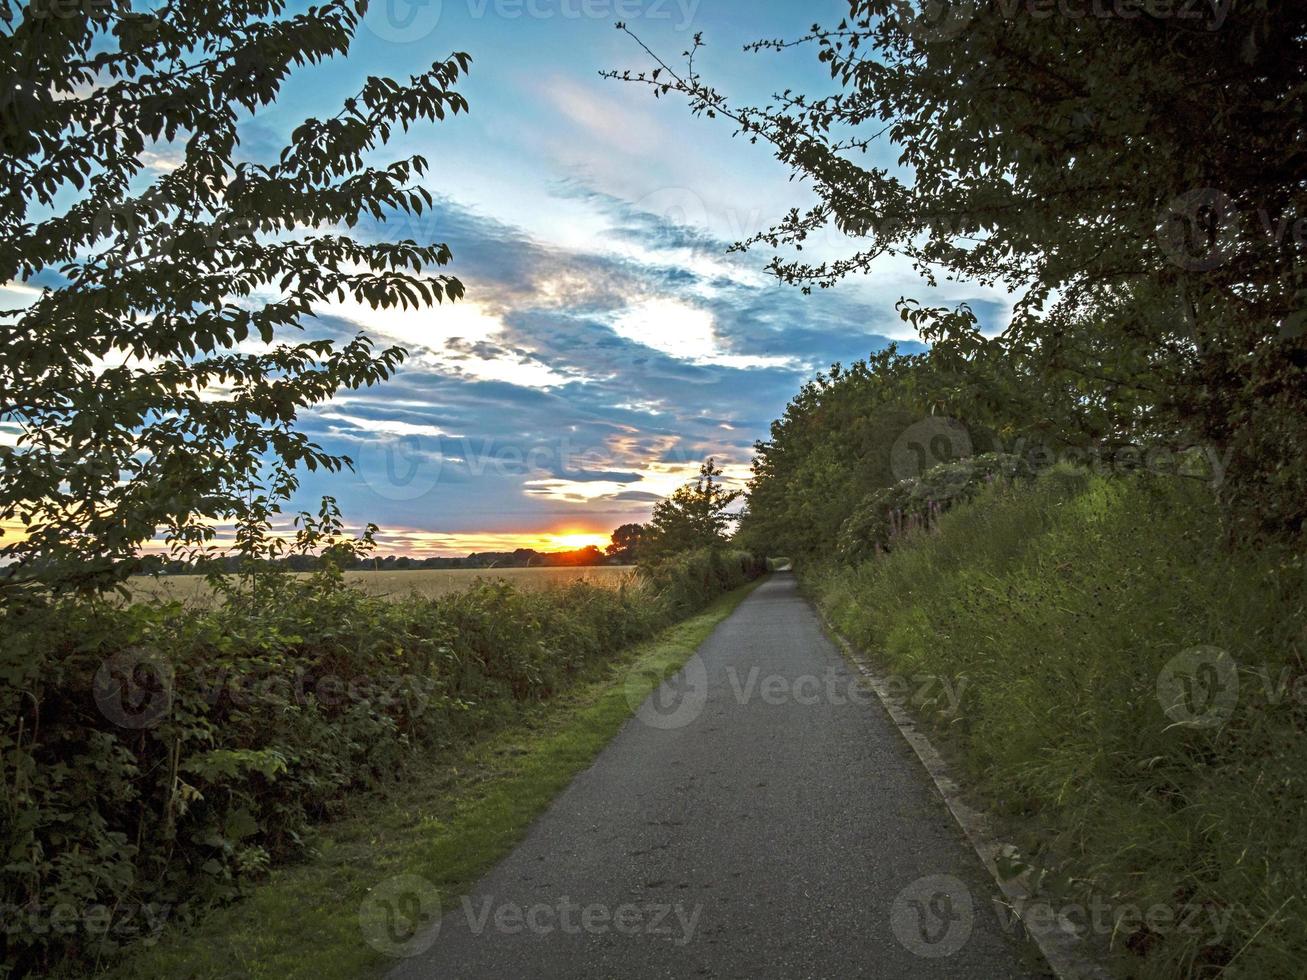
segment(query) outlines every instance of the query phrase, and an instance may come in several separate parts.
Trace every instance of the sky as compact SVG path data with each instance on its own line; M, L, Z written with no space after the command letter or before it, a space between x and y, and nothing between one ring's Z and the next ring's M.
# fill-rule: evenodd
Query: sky
M601 69L651 67L647 54L613 25L621 19L654 50L675 62L698 31L706 44L696 62L709 82L732 98L759 104L785 88L825 94L832 84L811 46L778 53L745 54L743 44L761 38L801 36L814 21L837 22L847 8L837 0L375 0L348 56L295 72L278 101L243 124L241 153L252 160L273 157L303 118L333 114L371 73L405 78L460 50L473 56L470 74L456 87L470 102L470 113L398 134L377 160L422 153L431 165L423 183L438 197L431 213L359 225L358 237L446 242L455 258L447 269L467 287L464 300L421 311L375 311L353 303L323 307L309 333L345 339L359 332L407 347L411 356L397 375L381 386L348 393L302 414L300 428L329 450L355 459L354 473L306 476L296 503L308 510L323 493L337 498L349 522L379 524L383 553L428 555L532 547L547 551L605 542L613 527L648 518L653 502L694 476L702 459L712 455L736 482L746 479L753 446L805 381L835 361L851 362L898 339L905 350L922 350L893 309L899 297L971 302L983 321L998 321L1011 306L1008 297L978 286L949 283L930 291L902 260L886 259L865 276L808 296L764 273L770 253L726 254L729 245L816 199L765 151L734 136L728 122L693 117L675 97L655 100L646 88L600 78ZM813 242L809 256L853 251L858 243L835 235ZM888 146L870 162L893 165ZM157 169L170 165L166 146L157 153Z

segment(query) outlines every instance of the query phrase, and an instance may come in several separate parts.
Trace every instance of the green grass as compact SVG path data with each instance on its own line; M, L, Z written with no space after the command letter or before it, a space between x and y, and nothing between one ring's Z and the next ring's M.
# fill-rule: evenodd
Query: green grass
M900 675L931 675L965 687L958 713L943 700L915 705L1018 840L1030 864L1047 872L1050 891L1057 901L1105 904L1111 926L1095 936L1119 955L1115 963L1123 976L1253 978L1298 976L1307 957L1307 751L1307 593L1302 556L1288 549L1230 549L1208 489L1196 481L1110 480L1057 470L1029 488L996 488L943 516L938 531L909 538L887 556L853 568L830 566L808 579L836 627ZM1216 649L1237 665L1238 697L1210 728L1187 723L1164 710L1158 684L1189 657ZM1153 925L1136 922L1135 909L1161 909ZM1201 672L1194 672L1193 690L1211 689ZM1197 914L1181 929L1165 917Z
M304 863L275 871L244 900L214 912L189 931L165 931L157 944L130 957L110 975L115 977L258 978L309 977L319 980L380 976L396 962L366 944L360 928L359 909L370 889L396 875L420 875L432 884L448 907L521 839L528 826L615 735L658 678L671 675L756 586L757 581L718 599L706 610L620 655L602 671L554 700L524 710L504 728L464 750L416 764L384 794L354 799L345 815L322 830L315 857Z

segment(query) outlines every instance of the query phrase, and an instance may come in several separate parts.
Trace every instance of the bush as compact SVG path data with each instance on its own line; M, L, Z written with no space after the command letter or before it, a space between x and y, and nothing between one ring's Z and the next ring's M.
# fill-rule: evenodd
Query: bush
M942 513L957 504L971 500L985 488L997 481L1011 482L1032 477L1034 472L1027 461L1016 455L992 452L941 464L930 469L917 478L911 478L868 493L841 526L837 548L838 558L845 563L856 564L890 548L893 541L901 535L933 526Z
M649 571L649 580L611 590L584 583L524 593L496 581L436 599L383 600L343 586L328 574L305 580L271 574L255 602L233 595L224 605L197 611L178 604L132 605L67 599L6 609L0 627L0 714L11 720L0 733L4 793L3 848L4 968L17 976L95 963L142 936L162 916L185 917L235 896L270 865L302 852L311 823L329 816L342 796L397 776L414 753L437 748L500 722L515 704L547 699L572 684L581 673L758 573L748 555L682 555ZM50 928L59 917L80 924L65 935Z
M684 552L640 566L641 573L658 596L658 600L679 617L701 607L717 595L737 587L766 572L766 563L749 552L706 547L700 550Z
M893 553L857 567L826 566L809 580L835 623L855 641L882 654L899 676L946 678L962 695L958 710L924 686L916 708L948 735L969 775L1025 830L1026 861L1043 869L1079 902L1098 895L1115 912L1161 905L1181 916L1197 914L1201 929L1156 931L1146 924L1116 922L1115 945L1146 956L1127 970L1139 975L1261 977L1297 975L1307 954L1307 923L1297 905L1307 893L1307 781L1303 781L1307 704L1303 641L1307 633L1303 557L1288 550L1230 550L1215 505L1202 482L1139 476L1113 480L1059 468L1030 485L997 483L938 519L937 532L897 540ZM1227 715L1198 713L1203 691L1228 690L1229 676L1202 677L1224 661L1237 679L1239 696ZM1192 700L1164 709L1162 692L1175 691L1168 678L1190 679Z

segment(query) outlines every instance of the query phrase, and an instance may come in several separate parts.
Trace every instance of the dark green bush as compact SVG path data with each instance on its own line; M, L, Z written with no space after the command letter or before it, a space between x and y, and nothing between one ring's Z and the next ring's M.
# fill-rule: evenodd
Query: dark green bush
M656 594L660 602L680 617L702 606L714 596L765 573L767 564L746 551L709 548L677 554L640 567L646 581Z
M613 590L582 583L531 593L494 581L443 598L382 599L344 587L330 576L268 576L255 603L236 595L209 609L66 599L7 608L0 626L0 744L3 947L0 974L25 975L61 967L79 970L154 930L161 918L185 917L235 896L270 865L302 852L310 824L330 815L342 796L400 774L408 758L497 723L517 703L546 699L573 683L580 673L759 573L750 556L706 553L680 556L651 569L647 580Z
M970 500L995 481L1013 481L1032 477L1034 471L1027 461L1016 455L992 452L940 464L913 478L868 493L841 526L836 553L841 561L856 564L890 548L892 542L903 534L932 527L941 514L956 504Z

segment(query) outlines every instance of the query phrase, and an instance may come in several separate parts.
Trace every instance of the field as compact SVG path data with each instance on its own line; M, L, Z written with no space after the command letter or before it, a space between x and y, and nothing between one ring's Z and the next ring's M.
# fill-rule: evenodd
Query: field
M406 596L412 594L433 597L463 590L479 581L505 580L522 589L537 590L553 588L580 581L616 588L634 579L636 572L633 566L590 566L584 567L511 568L497 569L425 569L406 571L353 571L344 573L347 583L370 594L386 596ZM208 598L210 591L202 575L171 576L134 578L129 584L134 599L173 598L185 600Z

